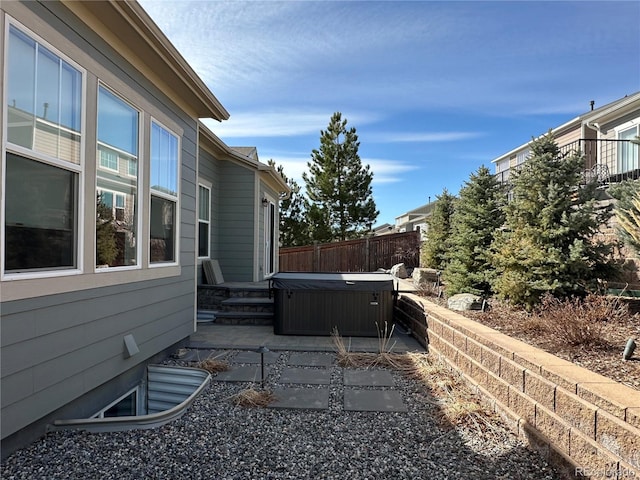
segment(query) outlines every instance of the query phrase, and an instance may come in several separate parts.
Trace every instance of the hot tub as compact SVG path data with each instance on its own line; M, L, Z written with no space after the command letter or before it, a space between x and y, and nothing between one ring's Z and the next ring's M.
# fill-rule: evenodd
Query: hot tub
M271 279L271 287L274 294L274 333L284 335L330 335L335 327L342 336L378 336L378 326L383 330L386 324L391 325L393 315L394 289L393 278L390 274L378 273L283 273L276 273Z

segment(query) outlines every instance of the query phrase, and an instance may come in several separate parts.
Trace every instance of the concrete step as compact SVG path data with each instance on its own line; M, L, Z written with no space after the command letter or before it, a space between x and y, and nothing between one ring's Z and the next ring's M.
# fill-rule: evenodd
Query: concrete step
M274 304L273 299L271 299L260 297L232 297L222 301L220 305L222 311L229 312L266 312L273 313L274 309Z
M197 322L200 323L205 323L214 322L217 311L210 310L198 309L197 312Z
M215 319L215 323L219 324L234 325L273 325L273 312L256 312L220 311L216 313Z

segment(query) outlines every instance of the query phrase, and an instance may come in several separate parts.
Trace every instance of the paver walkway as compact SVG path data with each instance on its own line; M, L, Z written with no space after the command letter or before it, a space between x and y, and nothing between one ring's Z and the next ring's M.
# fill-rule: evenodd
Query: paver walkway
M321 410L329 408L330 390L335 360L334 354L312 352L298 353L286 353L287 358L283 367L274 376L272 367L278 360L280 354L276 352L269 352L264 355L264 374L266 383L278 385L272 389L276 399L269 408L312 409ZM389 371L378 369L341 369L342 376L341 380L344 387L343 408L348 411L401 412L408 411L399 392L394 389L393 377ZM217 355L212 351L213 356L230 361L230 370L215 374L212 378L214 382L244 382L260 384L262 380L262 367L260 354L250 351L241 351L234 354L228 351L222 351Z

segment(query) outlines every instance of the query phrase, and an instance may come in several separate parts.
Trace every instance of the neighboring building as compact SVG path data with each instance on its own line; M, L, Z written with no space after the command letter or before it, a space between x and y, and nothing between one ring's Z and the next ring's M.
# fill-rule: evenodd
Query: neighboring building
M597 179L600 185L597 198L601 205L609 205L615 203L606 190L611 185L625 180L640 179L639 146L630 141L640 134L640 91L598 108L587 112L552 130L557 143L562 152L581 151L584 155L585 161L584 180ZM529 144L523 144L493 160L496 166L496 175L504 183L508 183L511 173L527 160L530 153ZM621 259L634 263L637 267L631 267L623 280L636 282L640 268L640 262L634 252L624 246L618 253ZM616 220L614 215L607 224L601 226L599 237L603 241L616 244L618 239L616 232Z
M378 236L390 234L395 233L397 233L394 226L388 223L386 223L373 227L372 232L373 236Z
M428 227L427 220L432 213L432 212L436 202L429 202L429 203L407 212L397 217L395 223L395 231L400 233L417 230L421 232L421 240L425 240Z
M147 364L165 357L196 330L196 284L200 279L199 259L218 258L228 280L258 281L277 269L278 199L289 190L274 169L228 147L200 123L200 118L225 120L230 116L136 1L77 1L1 2L2 68L2 202L0 214L1 368L1 434L3 455L43 434L46 424L56 419L90 416L120 398L135 405L139 398L139 383ZM136 348L124 348L126 335L133 335Z
M579 150L585 154L585 175L597 178L604 185L628 179L640 179L640 167L638 161L638 147L629 141L640 134L640 91L599 108L587 112L552 130L558 145L563 151ZM530 153L528 142L494 159L496 174L501 181L508 182L511 173L527 160Z

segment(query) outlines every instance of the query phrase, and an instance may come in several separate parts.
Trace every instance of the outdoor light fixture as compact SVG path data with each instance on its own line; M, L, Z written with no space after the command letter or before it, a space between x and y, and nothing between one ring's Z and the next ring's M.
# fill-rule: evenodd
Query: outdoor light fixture
M265 346L260 346L255 352L260 353L261 357L261 382L262 390L264 390L265 384L264 362L264 354L270 352L270 350Z
M261 201L263 206L267 206L269 202L267 198L265 197L263 197Z

